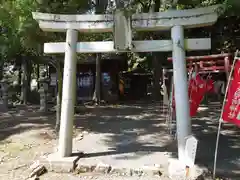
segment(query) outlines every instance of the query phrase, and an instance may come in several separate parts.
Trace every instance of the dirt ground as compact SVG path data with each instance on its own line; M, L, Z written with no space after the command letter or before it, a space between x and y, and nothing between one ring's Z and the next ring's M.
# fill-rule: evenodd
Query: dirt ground
M75 150L79 150L83 144L84 140L88 139L91 134L108 135L108 140L103 143L108 145L115 154L122 155L126 152L133 152L140 148L144 152L153 153L164 149L161 147L154 146L155 141L146 143L145 141L141 141L137 136L149 137L150 134L160 136L167 131L164 118L167 114L163 114L160 104L146 103L142 103L101 107L97 108L87 107L81 109L75 120L75 141L74 146ZM0 114L0 180L21 180L26 179L29 175L29 166L40 157L48 154L56 150L57 144L57 139L53 129L55 121L55 114L42 115L36 112L38 107L29 106L28 108L18 108L17 110L4 114ZM219 103L211 103L204 105L200 108L198 116L192 120L193 127L193 131L199 141L199 145L196 162L197 164L211 169L215 147L216 134L220 107ZM220 176L224 175L233 179L240 179L240 134L239 129L231 125L224 125L220 141L218 164L217 168ZM118 180L123 179L134 180L143 179L140 177L127 177L108 176L89 174L77 175L65 174L47 173L39 178L44 179L58 180L65 179L73 180L90 179L105 180L109 179ZM168 151L176 155L176 149L174 146L166 145L164 151ZM87 132L83 140L78 139L79 134ZM126 143L126 137L130 137L131 141ZM137 158L144 156L144 154L136 154ZM97 151L101 152L106 149L98 149ZM154 179L163 179L157 178L151 177Z

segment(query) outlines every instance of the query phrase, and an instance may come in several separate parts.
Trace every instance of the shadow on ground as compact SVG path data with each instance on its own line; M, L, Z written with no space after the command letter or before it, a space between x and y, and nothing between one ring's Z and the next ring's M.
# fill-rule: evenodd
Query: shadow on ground
M36 111L40 108L37 106L23 106L21 105L14 109L12 109L7 113L0 113L0 142L4 140L13 135L22 133L26 131L37 129L49 128L53 128L55 123L55 114L44 114Z
M162 152L170 150L174 151L172 145L171 136L167 135L167 128L164 123L167 115L162 113L162 109L160 103L156 104L136 103L138 104L124 105L115 106L104 108L97 108L91 113L87 115L80 115L77 117L76 124L77 127L89 132L93 132L99 134L106 134L105 138L103 143L109 147L107 152L98 152L86 155L91 156L105 155L126 153L133 152L149 153L154 152Z
M213 169L214 155L215 153L216 139L221 109L220 103L210 103L201 107L198 115L193 121L193 131L199 141L198 150L196 159L196 163L202 166L208 167L211 171ZM224 123L222 126L218 151L217 168L217 174L222 177L230 177L233 179L240 179L240 133L239 128L234 125Z
M161 162L161 157L157 152L172 152L171 157L176 157L177 152L176 143L169 134L165 122L167 115L166 109L163 108L160 103L144 102L137 102L124 105L108 106L93 108L91 107L83 108L80 113L76 115L75 126L83 131L87 131L86 138L76 143L77 148L84 151L86 159L93 158L113 156L117 160L132 160L143 159L141 160L148 163ZM196 159L196 164L212 169L213 163L218 122L220 111L220 103L209 103L206 105L202 105L197 116L192 121L193 132L199 140L198 151ZM224 124L222 128L222 134L220 138L218 162L217 167L219 175L224 175L236 179L240 179L240 135L239 128L233 125ZM39 129L47 127L53 128L55 123L55 114L44 116L39 113L34 112L36 107L28 107L28 112L21 113L19 112L12 112L11 115L0 114L0 142L12 135L17 134L33 129Z
M78 115L76 121L76 126L81 129L87 131L91 134L92 138L88 139L86 143L91 143L90 147L85 149L80 147L86 154L85 158L94 157L118 155L114 159L136 159L153 154L157 152L172 152L171 156L176 157L177 152L176 143L168 134L165 122L167 114L162 107L160 103L148 103L141 102L133 104L116 106L105 108L97 108L90 113L82 115ZM212 169L213 165L215 146L219 115L220 115L220 103L214 103L214 102L207 105L202 105L197 116L192 120L193 132L199 140L198 150L196 160L196 164ZM219 146L219 152L217 169L219 175L223 176L224 175L235 179L240 177L239 164L240 166L240 152L239 129L232 125L224 124ZM126 155L133 153L135 155ZM98 146L94 149L94 145ZM99 138L99 141L95 140ZM95 143L91 142L96 141Z

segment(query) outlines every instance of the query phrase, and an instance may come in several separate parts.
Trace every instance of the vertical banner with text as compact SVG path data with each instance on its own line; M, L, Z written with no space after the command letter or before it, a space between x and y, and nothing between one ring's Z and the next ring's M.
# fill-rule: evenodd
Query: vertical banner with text
M230 79L229 85L227 91L226 90L227 95L226 98L226 102L224 106L222 116L221 118L226 122L232 123L238 125L236 126L240 126L240 59L238 59L233 67L234 69L232 76Z

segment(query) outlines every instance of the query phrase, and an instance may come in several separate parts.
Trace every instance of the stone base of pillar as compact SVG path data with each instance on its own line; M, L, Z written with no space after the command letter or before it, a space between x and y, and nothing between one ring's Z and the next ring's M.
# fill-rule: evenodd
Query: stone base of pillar
M186 165L177 159L170 159L169 161L168 174L170 179L177 180L185 180L198 179L202 179L208 171L206 168L201 168L196 165L195 165L191 167L186 167Z
M60 157L58 152L49 155L45 158L40 160L40 163L45 166L47 170L51 172L62 173L66 173L73 172L77 166L77 164L78 160L82 157L83 153L76 154L76 156L66 157Z

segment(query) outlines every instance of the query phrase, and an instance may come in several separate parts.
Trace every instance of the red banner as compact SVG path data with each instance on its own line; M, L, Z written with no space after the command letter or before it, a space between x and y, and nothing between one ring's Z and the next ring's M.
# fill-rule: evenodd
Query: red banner
M202 79L200 75L198 73L194 78L190 79L188 89L189 98L190 108L190 115L191 117L196 115L197 111L198 108L200 104L204 97L205 93L209 91L213 91L214 87L213 85L213 81L210 79L206 81ZM174 92L173 95L173 107L175 107L175 103Z
M230 80L229 86L226 93L227 93L226 103L225 104L223 109L223 113L221 118L226 122L228 122L238 125L236 126L240 126L240 60L237 60L234 66L234 71L232 75L231 82Z
M212 79L208 79L206 83L207 92L215 93L213 92L215 92L214 85L214 81Z
M190 115L191 117L196 115L197 111L198 108L200 104L203 99L205 94L207 91L206 81L203 80L199 74L197 74L195 78L190 80L189 85L189 92L190 110Z

